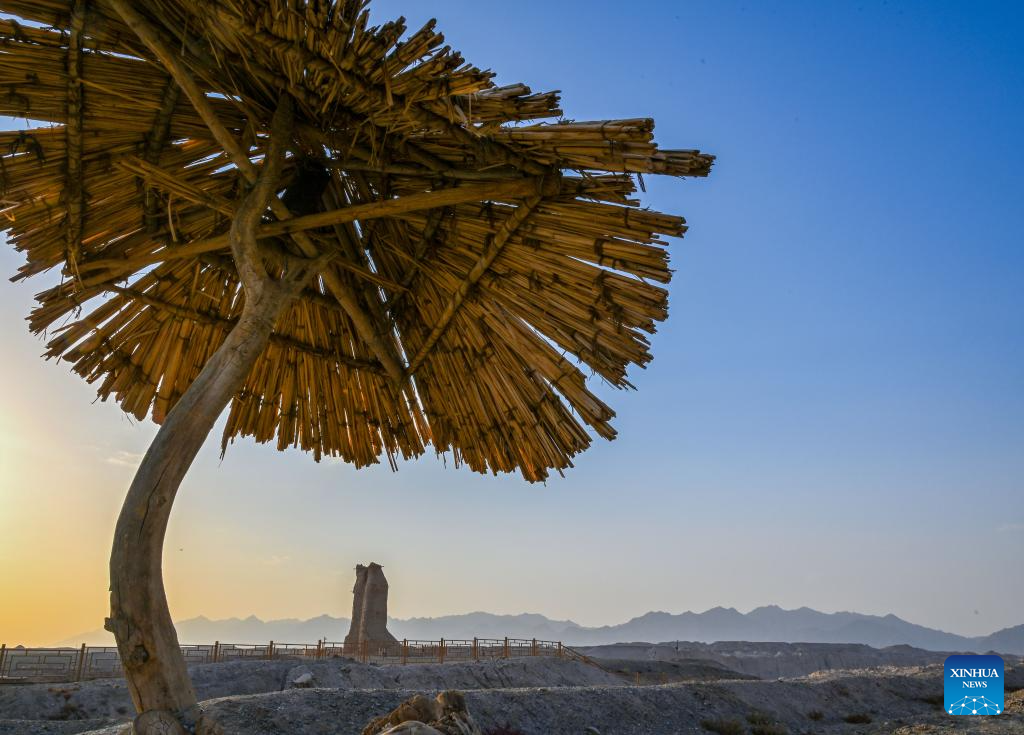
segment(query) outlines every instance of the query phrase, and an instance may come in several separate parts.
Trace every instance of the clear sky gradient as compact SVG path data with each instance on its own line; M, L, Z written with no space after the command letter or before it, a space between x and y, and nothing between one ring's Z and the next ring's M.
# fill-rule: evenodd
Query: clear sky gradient
M510 613L532 611L589 624L617 623L646 611L774 604L895 615L958 633L982 634L1024 621L1019 565L1024 549L1024 243L1021 231L1024 111L1024 20L1018 3L767 3L568 0L503 4L457 1L376 0L376 19L405 14L415 28L431 15L470 62L497 70L499 83L527 82L536 90L561 89L568 118L654 117L663 147L699 147L719 156L710 180L647 180L649 206L687 216L692 230L673 245L672 315L654 339L655 363L632 374L638 392L602 391L619 413L620 440L597 443L569 475L540 486L453 470L432 457L399 468L362 471L247 442L235 444L221 463L214 436L199 457L179 495L166 547L167 584L174 617L346 615L355 563L380 561L391 582L392 615L403 617L485 610ZM0 641L44 644L100 627L107 608L106 561L116 513L136 462L156 430L151 423L136 426L62 365L44 362L22 319L42 281L0 285L1 382L0 419ZM20 256L0 246L0 271L13 274Z

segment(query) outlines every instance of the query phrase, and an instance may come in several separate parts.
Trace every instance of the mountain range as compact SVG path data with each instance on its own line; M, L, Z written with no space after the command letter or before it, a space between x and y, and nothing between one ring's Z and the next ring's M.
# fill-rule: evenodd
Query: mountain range
M439 639L512 637L561 641L568 645L588 646L628 642L660 643L677 640L710 643L718 641L809 643L859 643L878 648L902 644L933 651L997 652L1024 656L1024 625L1010 627L983 637L966 637L910 623L894 615L878 616L849 612L823 613L805 607L788 611L774 605L757 608L745 614L731 608L716 607L701 613L681 613L651 612L618 625L585 627L571 621L553 620L539 614L499 615L483 612L428 618L389 619L389 630L400 639ZM324 615L307 620L285 619L264 621L256 617L211 620L202 616L176 622L179 639L184 643L234 642L251 643L273 640L280 643L307 643L322 639L341 641L349 628L349 619ZM112 645L111 636L104 631L96 631L66 640L59 645Z

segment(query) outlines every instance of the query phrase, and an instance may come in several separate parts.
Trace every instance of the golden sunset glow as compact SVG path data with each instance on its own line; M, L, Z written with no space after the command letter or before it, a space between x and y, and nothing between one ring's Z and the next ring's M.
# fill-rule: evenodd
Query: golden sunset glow
M551 333L521 320L524 340L536 331L555 365L606 352L603 339L619 341L622 317L645 321L664 311L661 297L642 296L609 312L607 334L593 327L607 295L661 284L644 273L671 267L671 316L648 339L653 361L624 373L636 390L616 390L601 370L585 376L603 427L606 402L616 438L571 455L572 467L534 486L515 475L474 475L452 452L362 468L239 436L221 457L222 416L179 488L164 545L164 580L173 619L349 616L355 564L375 561L386 569L392 617L534 612L588 626L613 625L652 611L750 610L763 605L888 615L968 637L1024 623L1020 562L1024 555L1024 260L1019 221L1024 161L1021 23L992 4L876 4L634 3L524 3L513 14L492 3L373 0L371 25L404 15L413 29L436 17L446 41L503 85L527 82L541 103L556 88L568 121L651 115L663 145L711 150L721 157L712 179L683 182L643 176L642 208L687 215L687 237L644 247L635 275L618 270L625 239L574 235L563 253L551 247L547 211L536 237L513 238L521 273L489 258L510 256L493 245L494 206L464 220L465 253L445 250L445 217L427 219L430 234L397 261L412 280L384 278L374 250L344 277L367 278L367 295L403 287L380 308L413 308L424 283L440 289L430 309L466 317L462 301L501 295L496 313L535 312ZM0 644L54 645L100 629L109 610L109 560L115 523L134 472L158 428L96 398L103 375L90 385L68 363L43 360L47 341L96 308L68 290L69 310L37 336L27 330L36 295L61 283L64 234L42 250L47 271L11 283L27 257L0 234ZM611 128L590 122L572 145L584 167L599 130L601 149L625 150L621 171L641 170ZM17 208L63 202L66 140L56 135L47 196L24 195ZM216 200L176 201L203 209L205 248L227 220L212 205L243 190L223 175ZM149 130L160 101L131 102L103 91L114 109ZM578 274L601 260L598 280L538 278L545 262L564 255ZM458 404L504 405L468 378L446 382ZM450 354L520 358L516 348L494 350L486 330ZM568 322L547 307L550 294L579 287ZM189 313L238 302L191 287ZM546 437L532 424L559 400L532 405L514 435ZM10 75L8 113L22 96L51 94ZM106 181L103 196L145 201L125 168L126 189ZM471 280L429 273L428 257L444 267L473 267ZM52 123L3 117L3 131L40 130ZM316 394L349 402L358 381L340 377L337 391ZM33 49L63 70L62 42ZM490 165L464 180L475 185L507 175ZM552 375L528 380L538 391L571 384ZM479 434L513 446L498 419ZM640 329L622 353L646 352L648 334ZM446 321L429 319L420 331L448 339ZM366 225L375 247L389 248L390 235ZM402 213L402 227L418 228L425 211ZM949 579L970 579L970 594L951 594ZM160 331L133 323L135 345ZM340 418L332 433L338 440L358 434ZM405 176L378 172L404 197ZM121 216L116 232L152 218ZM402 84L439 96L448 86ZM525 134L544 149L550 129ZM377 160L353 143L353 161ZM13 164L0 172L5 198L8 190ZM590 214L569 218L590 232ZM226 110L233 94L209 95Z

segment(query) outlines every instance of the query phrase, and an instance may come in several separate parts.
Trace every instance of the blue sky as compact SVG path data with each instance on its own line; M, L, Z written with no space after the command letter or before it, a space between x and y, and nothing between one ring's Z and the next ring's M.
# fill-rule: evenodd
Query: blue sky
M381 561L392 583L393 613L401 617L470 611L537 612L590 624L615 623L646 611L771 604L889 614L968 635L1024 622L1024 594L1016 567L1024 550L1024 245L1019 223L1024 165L1024 16L1019 5L950 3L521 2L514 6L464 1L375 0L377 21L405 14L414 28L432 15L468 61L497 70L499 83L526 82L536 90L561 89L567 118L654 117L663 147L697 147L719 156L710 180L648 180L645 204L688 217L687 239L674 243L671 317L654 338L655 363L632 376L638 392L603 391L619 413L617 442L597 442L565 479L534 487L513 478L480 477L427 458L393 473L384 468L361 471L242 442L220 462L212 439L183 485L168 541L168 582L174 616L344 614L355 562ZM112 524L136 454L143 451L154 428L129 424L114 406L90 405L91 390L61 366L44 364L21 319L38 284L0 285L0 332L8 348L0 379L23 385L3 425L24 466L0 471L9 525L55 524L84 551L71 562L54 559L50 574L72 586L103 577ZM72 521L53 512L71 475L31 453L45 437L92 479L80 486ZM0 266L13 273L18 257L3 249ZM101 621L104 594L85 608Z

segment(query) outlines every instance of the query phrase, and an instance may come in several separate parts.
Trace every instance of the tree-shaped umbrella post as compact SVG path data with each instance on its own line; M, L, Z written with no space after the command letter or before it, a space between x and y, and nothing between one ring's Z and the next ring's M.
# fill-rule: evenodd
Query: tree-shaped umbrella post
M136 708L136 733L205 731L165 598L161 566L163 538L177 488L217 419L228 409L222 446L240 436L341 459L358 466L417 457L429 446L478 472L518 472L530 482L564 470L595 436L613 439L612 411L588 389L583 368L617 387L629 387L626 368L650 361L648 336L667 314L668 257L663 236L682 236L684 219L643 209L634 197L639 175L706 176L714 157L691 150L660 150L650 120L562 121L557 93L533 93L524 85L501 86L446 45L432 22L411 33L402 20L370 27L364 0L0 0L1 114L51 124L0 134L3 223L10 244L26 256L15 280L59 268L60 282L39 294L28 322L35 333L49 332L46 357L59 358L138 420L149 416L161 426L132 483L117 524L111 559L111 613L106 625L115 636Z

